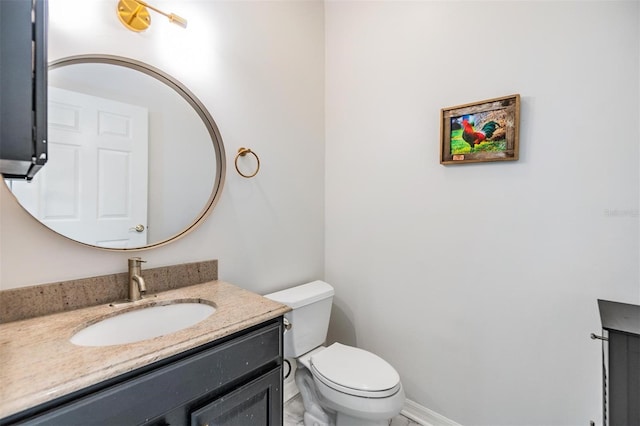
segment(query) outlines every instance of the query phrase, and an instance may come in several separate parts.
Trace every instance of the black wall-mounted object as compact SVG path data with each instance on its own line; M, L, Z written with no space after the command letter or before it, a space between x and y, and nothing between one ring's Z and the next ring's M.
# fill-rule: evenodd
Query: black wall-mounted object
M47 160L47 0L0 0L0 173L6 178L31 180Z
M640 306L636 305L602 300L598 301L604 337L591 336L602 339L603 346L603 426L640 426Z

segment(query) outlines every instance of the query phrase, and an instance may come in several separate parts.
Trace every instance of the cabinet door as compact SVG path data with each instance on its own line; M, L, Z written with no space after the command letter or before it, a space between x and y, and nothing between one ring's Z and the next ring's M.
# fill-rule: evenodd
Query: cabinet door
M610 408L609 425L617 426L640 425L640 336L616 332L609 330L609 404Z
M282 425L282 410L283 404L282 399L281 376L282 372L280 367L195 411L191 415L191 426L259 426L263 425L268 426Z

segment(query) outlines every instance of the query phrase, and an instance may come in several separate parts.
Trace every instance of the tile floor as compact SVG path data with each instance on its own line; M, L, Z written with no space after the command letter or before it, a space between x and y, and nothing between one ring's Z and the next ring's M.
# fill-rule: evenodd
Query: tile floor
M299 394L285 403L284 410L284 426L304 426L303 417L304 410L301 398ZM392 419L390 426L419 426L421 425L401 415L399 415Z

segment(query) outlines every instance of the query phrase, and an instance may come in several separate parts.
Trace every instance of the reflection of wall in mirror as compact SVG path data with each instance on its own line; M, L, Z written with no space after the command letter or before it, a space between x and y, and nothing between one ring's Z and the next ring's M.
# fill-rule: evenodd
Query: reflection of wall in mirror
M169 238L190 225L202 210L210 196L215 178L215 154L210 137L201 119L190 105L175 91L158 80L135 70L108 64L76 64L51 70L49 84L102 97L143 106L149 110L149 205L147 226L149 244Z

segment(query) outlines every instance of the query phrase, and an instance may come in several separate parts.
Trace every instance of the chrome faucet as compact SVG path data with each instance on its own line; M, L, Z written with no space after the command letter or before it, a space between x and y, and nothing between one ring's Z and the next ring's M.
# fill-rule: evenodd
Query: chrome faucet
M141 263L145 262L139 257L128 258L129 280L129 301L135 301L140 300L146 292L146 285L144 280L141 275Z

